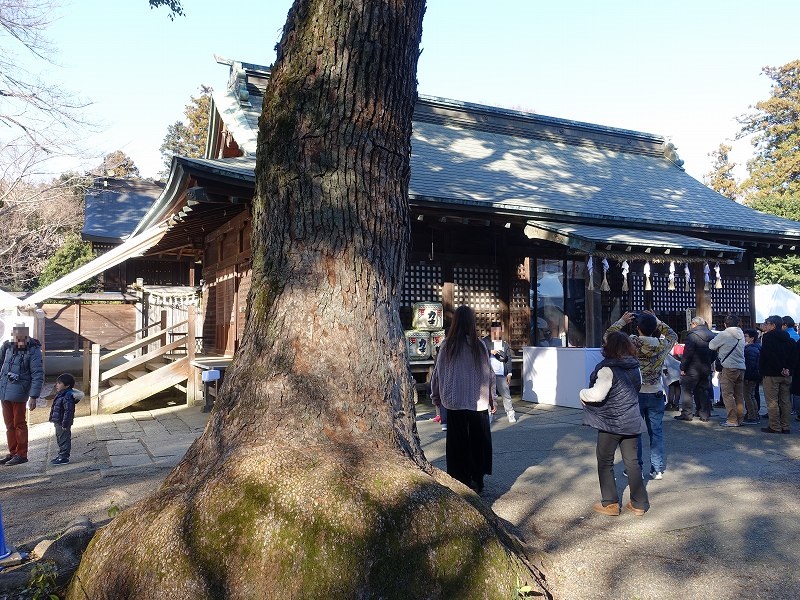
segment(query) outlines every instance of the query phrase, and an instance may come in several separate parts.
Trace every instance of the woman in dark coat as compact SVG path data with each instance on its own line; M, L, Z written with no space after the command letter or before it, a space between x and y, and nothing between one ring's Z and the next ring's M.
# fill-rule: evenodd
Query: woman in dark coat
M590 377L590 388L581 390L580 396L584 409L583 423L598 430L596 452L602 501L593 505L595 511L605 515L616 516L620 514L620 502L613 469L616 450L619 446L626 467L630 489L630 500L625 507L637 516L642 516L649 508L649 501L637 456L638 437L647 430L639 408L638 394L641 387L641 376L635 348L627 335L621 332L611 332L605 338L602 352L604 358L596 367Z

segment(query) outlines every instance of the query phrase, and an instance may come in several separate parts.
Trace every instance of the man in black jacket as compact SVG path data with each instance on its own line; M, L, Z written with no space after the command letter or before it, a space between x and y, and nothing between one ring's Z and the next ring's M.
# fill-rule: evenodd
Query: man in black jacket
M681 389L681 414L674 417L676 420L691 421L696 407L700 420L706 422L710 419L711 407L708 393L712 364L715 358L716 353L709 349L709 341L715 337L714 333L710 331L704 318L698 316L693 318L691 322L691 329L687 336L681 361L680 381Z
M763 324L764 332L762 338L759 368L763 379L763 388L768 412L769 426L760 430L765 433L790 433L789 423L791 408L790 396L791 374L794 358L794 345L788 333L782 329L783 320L780 316L770 315Z

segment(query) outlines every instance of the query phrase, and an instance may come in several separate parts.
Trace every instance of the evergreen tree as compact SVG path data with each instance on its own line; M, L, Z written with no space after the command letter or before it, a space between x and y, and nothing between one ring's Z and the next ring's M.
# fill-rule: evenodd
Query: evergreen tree
M749 177L742 186L747 204L757 210L800 221L800 59L780 67L765 67L762 72L772 80L771 93L769 98L756 104L753 111L739 119L742 126L740 137L752 135L752 142L755 149L754 156L748 163ZM793 256L783 259L759 259L756 263L756 279L758 283L779 283L800 293L800 257Z
M76 232L68 235L61 246L46 263L39 279L38 289L41 289L94 259L94 255L89 242L84 242ZM78 293L96 291L98 286L97 277L87 280L70 289L69 292Z
M199 97L192 96L185 108L185 121L177 121L168 127L168 131L160 148L165 166L164 175L168 174L173 155L195 158L204 157L208 131L210 103L212 88L201 84Z
M707 186L730 199L735 200L739 197L739 188L732 171L737 164L730 161L730 156L731 146L722 143L717 150L711 152L708 156L714 158L714 163L710 172L705 175L704 182Z

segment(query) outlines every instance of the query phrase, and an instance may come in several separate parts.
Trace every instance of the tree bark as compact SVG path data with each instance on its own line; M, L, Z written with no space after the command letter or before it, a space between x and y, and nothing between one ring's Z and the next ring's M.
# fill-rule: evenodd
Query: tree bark
M398 307L410 229L407 198L411 131L424 0L297 0L289 12L260 120L253 222L253 280L243 341L205 431L156 494L119 516L94 539L69 590L71 598L300 598L508 598L533 577L516 544L475 494L434 468L425 460L416 430L412 389Z

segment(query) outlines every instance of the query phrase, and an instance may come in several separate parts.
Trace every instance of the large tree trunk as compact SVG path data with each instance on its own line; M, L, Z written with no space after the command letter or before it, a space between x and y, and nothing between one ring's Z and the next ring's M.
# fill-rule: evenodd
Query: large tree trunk
M72 598L319 598L509 598L532 575L493 515L475 494L428 465L418 440L398 302L410 230L407 199L412 115L416 94L416 73L424 0L297 0L290 11L261 115L254 222L253 280L244 338L206 430L158 492L118 517L94 539L69 590Z

